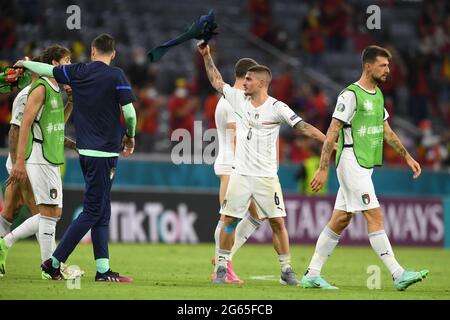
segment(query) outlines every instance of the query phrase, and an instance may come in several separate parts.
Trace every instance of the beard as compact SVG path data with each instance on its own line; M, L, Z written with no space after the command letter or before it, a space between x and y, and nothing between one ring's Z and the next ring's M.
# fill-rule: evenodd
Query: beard
M387 80L387 76L376 77L372 76L373 81L379 85L386 82Z

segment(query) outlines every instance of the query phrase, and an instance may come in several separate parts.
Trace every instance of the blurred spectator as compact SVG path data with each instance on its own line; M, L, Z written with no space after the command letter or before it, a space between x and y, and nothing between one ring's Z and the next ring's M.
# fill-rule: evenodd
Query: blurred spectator
M347 40L347 27L351 13L351 7L342 0L321 0L322 22L326 32L327 38L327 49L333 51L342 51L346 48Z
M72 43L70 49L72 54L71 61L80 63L82 62L86 62L89 60L86 51L86 47L81 40L77 40L73 42Z
M316 127L320 130L324 132L327 128L326 128L328 124L329 120L328 98L322 88L315 83L312 87L312 99L315 109L317 113L317 116L314 122L316 123Z
M137 127L138 137L140 144L137 151L144 152L151 152L153 151L158 138L158 129L159 109L164 101L159 96L155 87L151 85L147 85L139 91L138 99L136 107L138 115L137 119L138 119Z
M275 98L285 103L290 106L292 105L293 99L294 84L293 75L293 71L291 66L285 63L282 67L282 73L274 77L271 86L271 95Z
M436 170L441 168L443 160L448 157L448 151L443 144L441 146L441 137L433 132L431 121L427 120L422 120L419 126L422 133L422 137L418 152L420 157L421 163L424 167L428 167Z
M203 113L203 118L206 122L206 125L207 129L214 128L216 128L215 119L215 112L217 104L222 96L219 93L214 90L214 91L209 94L205 100L204 104Z
M308 82L304 82L299 86L294 95L292 106L293 111L299 114L302 114L304 118L309 119L315 118L316 111L314 107L314 103L312 97L312 93L311 86Z
M299 136L295 136L292 143L291 148L290 160L294 163L299 163L304 161L310 157L312 156L311 146L311 142L309 138Z
M314 68L321 68L322 60L322 55L325 50L325 39L322 26L320 24L320 9L317 4L314 4L309 11L308 14L301 27L300 34L301 39L300 40L301 45L305 53L306 64Z
M417 56L411 64L411 76L409 77L410 97L410 102L411 114L413 118L414 123L418 125L421 120L428 118L429 98L430 91L428 75L430 70L429 63L424 56Z
M189 131L191 135L193 134L194 124L194 119L197 99L188 97L189 93L187 87L188 84L186 79L182 78L178 78L175 83L175 90L169 98L168 102L168 106L170 113L170 136L173 131L180 128L185 129Z
M427 55L435 53L435 49L434 37L438 29L438 22L439 16L435 6L432 1L425 1L425 7L419 20L418 25L419 37L421 38L420 49L423 55Z
M401 58L396 49L391 45L387 45L386 47L392 55L392 58L389 64L390 71L388 81L380 85L386 101L390 97L394 106L398 106L398 97L397 93L400 86L404 85L405 80L407 76L407 70L406 66L404 62ZM390 111L388 109L388 114L392 115Z
M250 30L252 34L261 39L271 43L273 39L271 38L272 30L272 14L271 5L269 0L248 0L248 6L251 23L251 28Z

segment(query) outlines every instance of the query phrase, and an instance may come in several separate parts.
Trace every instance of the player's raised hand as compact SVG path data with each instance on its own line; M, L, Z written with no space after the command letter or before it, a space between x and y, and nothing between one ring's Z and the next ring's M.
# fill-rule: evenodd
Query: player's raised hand
M406 158L406 162L413 172L414 173L413 178L416 179L420 176L421 173L421 169L420 164L416 161L410 156Z
M200 54L203 56L210 54L210 48L208 44L203 40L202 40L197 43L197 47Z
M129 157L132 153L133 155L135 144L135 138L131 138L127 136L126 135L123 139L123 146L124 144L123 154L125 157Z
M316 192L320 191L323 187L325 184L327 179L328 171L319 168L316 172L310 184L313 191Z

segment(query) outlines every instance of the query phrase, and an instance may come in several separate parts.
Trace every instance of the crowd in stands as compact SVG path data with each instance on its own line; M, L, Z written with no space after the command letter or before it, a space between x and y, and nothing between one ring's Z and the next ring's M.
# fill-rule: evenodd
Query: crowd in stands
M375 43L388 48L393 55L390 67L390 80L381 86L385 96L385 104L392 122L395 118L405 119L411 130L403 128L398 132L405 145L424 167L438 169L450 166L450 22L449 5L444 1L425 1L418 6L420 12L419 21L411 21L419 41L409 48L397 47L395 39L391 39L386 33L371 33L364 27L365 23L354 11L359 10L358 1L330 0L305 1L308 5L307 15L298 21L298 38L294 40L296 54L306 66L327 74L323 57L330 52L345 55L350 51L357 54L367 45ZM129 63L122 66L131 81L137 100L135 106L138 115L136 152L170 152L170 136L174 130L182 128L193 134L194 121L202 121L203 130L215 127L214 118L215 106L220 97L211 87L205 73L202 58L193 49L192 60L194 75L180 75L169 80L168 89L162 90L155 83L165 75L158 72L158 66L149 64L146 55L146 48L135 46L130 52ZM321 85L308 79L298 79L294 68L285 62L276 62L278 66L271 88L271 95L289 105L303 118L326 133L337 96L329 96ZM247 0L246 9L250 33L264 41L282 50L289 50L289 43L283 27L283 18L275 15L273 0ZM22 44L16 35L16 27L25 21L36 21L40 18L33 11L27 12L25 18L17 19L6 8L0 14L0 68L9 65L17 58L17 49L19 45L25 54L31 56L41 49L37 43ZM280 137L280 160L284 162L299 163L318 153L318 149L314 142L294 134L287 128L283 128ZM0 95L0 147L6 148L12 102L16 93ZM89 56L89 45L78 40L70 40L73 61L86 61ZM394 165L406 165L388 146L385 151L385 162ZM395 1L384 1L382 8L395 6ZM340 83L343 89L349 83Z

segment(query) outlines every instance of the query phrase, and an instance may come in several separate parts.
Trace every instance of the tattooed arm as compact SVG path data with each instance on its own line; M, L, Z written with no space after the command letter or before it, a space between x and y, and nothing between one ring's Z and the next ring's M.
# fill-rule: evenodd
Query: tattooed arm
M203 57L208 78L211 84L219 93L223 94L223 88L225 84L222 77L220 73L216 67L210 53L210 49L209 46L204 44L204 42L201 42L197 44L198 50Z
M326 139L326 136L319 130L315 127L308 123L304 121L299 121L294 127L297 131L305 135L321 142L324 143Z
M316 172L311 182L311 186L313 191L318 192L324 185L327 179L328 172L330 159L333 152L335 148L336 140L345 123L337 119L333 118L327 133L325 141L322 150L319 169Z
M8 136L9 154L10 152L12 164L15 164L16 160L17 150L18 141L19 137L20 127L16 125L12 124L9 131Z
M398 137L389 125L388 121L384 121L384 139L397 153L403 157L408 165L414 173L413 178L415 179L420 176L421 172L421 168L418 162L416 162L408 152Z

